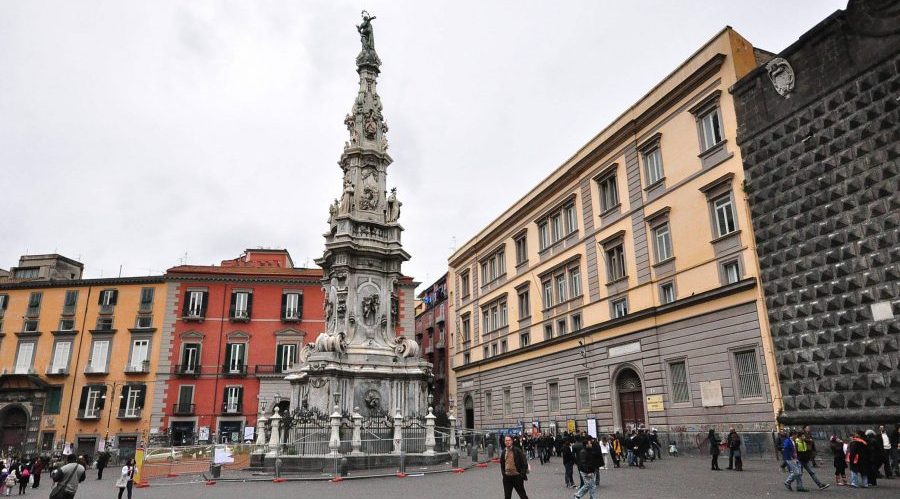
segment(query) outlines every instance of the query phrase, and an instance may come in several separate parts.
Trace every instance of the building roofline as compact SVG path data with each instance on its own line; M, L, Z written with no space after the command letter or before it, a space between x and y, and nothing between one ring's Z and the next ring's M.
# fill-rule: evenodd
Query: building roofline
M167 279L163 276L157 276L109 278L52 280L28 280L24 281L0 283L0 290L29 289L71 287L104 286L138 284L156 284L165 282Z
M57 259L71 264L79 267L83 269L84 265L83 263L57 253L51 253L49 254L36 254L20 255L20 262L22 258L37 259Z

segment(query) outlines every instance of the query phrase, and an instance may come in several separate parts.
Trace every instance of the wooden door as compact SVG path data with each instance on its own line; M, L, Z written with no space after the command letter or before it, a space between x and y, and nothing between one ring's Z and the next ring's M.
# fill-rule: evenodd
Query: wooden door
M619 394L619 402L622 424L624 428L626 426L637 427L644 424L644 413L643 396L641 391L634 391L630 392L623 392Z

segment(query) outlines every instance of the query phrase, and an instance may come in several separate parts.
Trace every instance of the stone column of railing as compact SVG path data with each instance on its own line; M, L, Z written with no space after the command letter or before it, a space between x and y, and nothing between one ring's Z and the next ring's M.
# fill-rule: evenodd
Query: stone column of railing
M394 418L394 442L393 440L394 447L393 454L400 454L402 449L402 432L403 418L398 408Z
M352 448L351 455L361 455L361 439L362 415L358 413L359 408L355 407L352 415L353 423L353 428L351 446Z
M457 439L456 434L456 417L452 412L449 417L449 452L455 452L456 450Z
M269 442L269 455L276 455L280 445L280 426L281 420L280 409L276 407L273 414L269 419L271 431Z
M262 452L267 443L266 434L266 427L268 420L265 416L265 412L262 412L257 419L257 433L256 440L257 452Z
M330 417L331 433L329 442L330 456L338 456L340 447L340 431L341 415L339 411L339 408L336 404L333 408L333 412Z
M434 448L436 444L435 437L435 421L436 417L433 413L433 407L428 407L428 413L425 418L426 421L425 426L425 450L424 455L431 456L435 454Z

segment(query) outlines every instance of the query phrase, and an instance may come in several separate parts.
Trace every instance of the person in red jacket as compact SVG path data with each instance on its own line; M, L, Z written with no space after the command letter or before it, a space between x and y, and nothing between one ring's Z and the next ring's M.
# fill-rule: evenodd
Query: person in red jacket
M868 488L868 479L867 475L868 465L868 447L864 432L860 431L853 436L848 447L848 462L850 469L850 486L856 488Z

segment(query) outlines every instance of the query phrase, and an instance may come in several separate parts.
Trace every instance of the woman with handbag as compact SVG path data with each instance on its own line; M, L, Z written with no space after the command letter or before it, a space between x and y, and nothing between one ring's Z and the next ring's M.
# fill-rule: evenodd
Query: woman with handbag
M134 462L132 459L128 459L126 463L122 468L121 475L117 481L115 486L119 488L118 499L122 499L123 492L127 491L127 495L128 499L132 498L133 481L134 473Z

